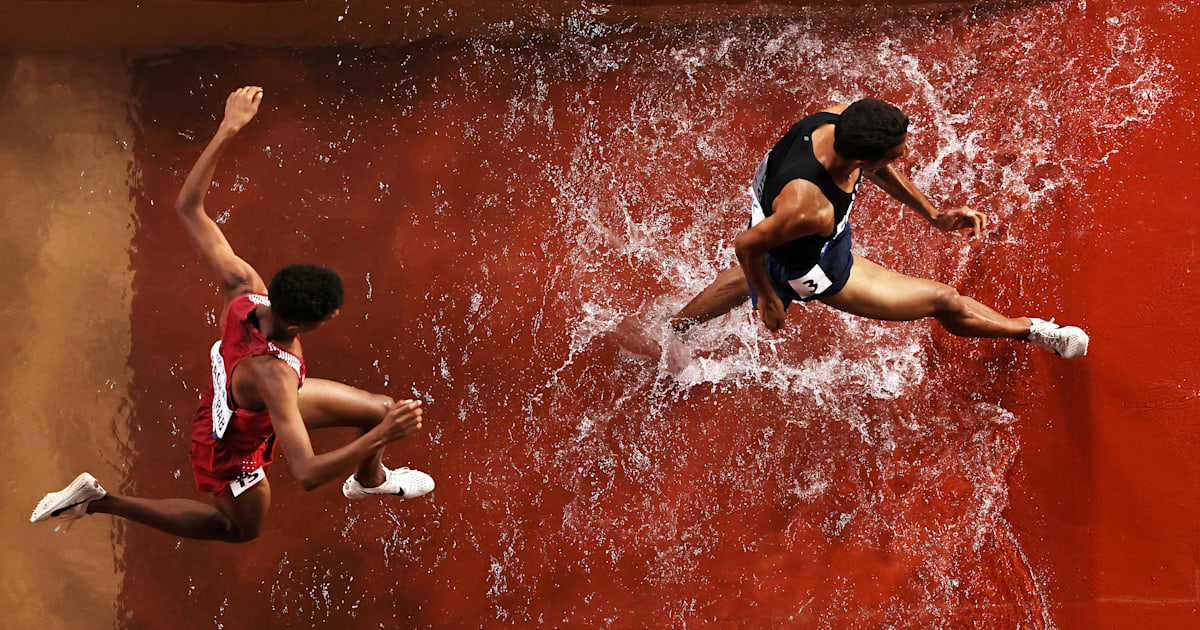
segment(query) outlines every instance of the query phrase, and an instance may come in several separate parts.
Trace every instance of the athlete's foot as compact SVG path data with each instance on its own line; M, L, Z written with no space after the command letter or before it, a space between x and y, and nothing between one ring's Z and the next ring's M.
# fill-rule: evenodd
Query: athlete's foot
M1035 318L1030 318L1031 324L1027 340L1037 346L1043 349L1068 359L1076 359L1086 355L1089 341L1088 335L1080 328L1073 326L1063 326L1056 324L1053 320L1047 321Z
M91 474L84 472L78 476L63 490L46 494L34 509L30 518L30 522L39 522L54 518L63 519L67 529L76 520L86 515L89 504L106 496L106 492ZM61 523L56 530L65 528Z
M650 358L658 358L662 352L662 346L645 324L634 316L628 316L621 320L611 333L623 353L637 357Z
M434 490L435 486L434 480L428 475L420 471L410 469L405 467L394 470L390 470L384 467L385 478L382 484L374 487L364 487L352 474L343 485L343 493L346 498L356 500L375 495L392 495L407 499L417 498Z
M666 349L665 354L666 368L669 373L675 376L679 376L686 367L692 362L693 358L691 349L680 339L672 335L666 339Z

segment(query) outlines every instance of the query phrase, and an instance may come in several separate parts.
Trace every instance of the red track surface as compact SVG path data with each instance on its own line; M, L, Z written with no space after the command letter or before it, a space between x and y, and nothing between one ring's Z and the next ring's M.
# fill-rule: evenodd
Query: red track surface
M1083 182L1077 203L1094 207L1098 230L1088 234L1068 233L1063 240L1061 273L1076 288L1065 297L1071 310L1085 314L1092 334L1092 351L1081 366L1044 362L1029 380L1053 384L1053 393L1040 410L1047 422L1023 424L1020 433L1023 444L1010 517L1030 558L1041 558L1050 579L1049 599L1057 603L1054 617L1060 628L1200 628L1200 418L1197 412L1196 305L1200 303L1200 288L1194 280L1200 181L1190 173L1200 158L1195 101L1200 95L1195 69L1200 63L1196 39L1199 14L1165 8L1144 13L1155 50L1175 68L1174 95L1154 118L1121 131L1127 146ZM1106 11L1100 2L1088 14Z
M550 627L1188 628L1200 623L1200 475L1193 331L1195 218L1197 8L1114 1L1011 6L987 12L805 23L822 45L862 62L811 69L759 51L770 33L799 48L785 21L594 31L586 21L519 37L416 44L400 50L194 51L142 63L137 72L139 194L133 353L137 412L130 475L120 490L149 496L192 495L185 440L217 304L169 208L180 181L212 129L223 93L246 82L267 86L267 106L224 161L210 201L236 249L266 276L292 260L324 262L344 274L350 299L340 318L305 341L311 374L427 401L432 429L386 458L433 472L440 486L428 500L391 506L346 506L335 487L304 495L282 461L271 468L275 500L263 538L245 546L186 543L130 526L121 606L131 627L155 627L169 618L190 627L426 627L543 624ZM1071 364L1014 344L955 340L926 323L860 326L820 308L792 309L792 328L778 344L758 345L745 312L713 325L697 351L719 369L675 377L620 357L601 332L616 314L665 312L729 258L728 243L744 220L740 190L757 158L793 119L842 95L868 91L901 103L917 122L911 168L945 158L931 193L991 211L1000 224L980 246L934 235L875 194L855 210L859 250L902 271L940 279L1007 310L1059 316L1092 332L1092 353ZM871 70L881 38L918 61L915 76ZM983 146L974 154L937 143L946 128ZM780 79L757 92L747 88L746 72ZM1157 100L1139 93L1145 76L1170 94ZM1123 111L1149 102L1153 115L1125 123ZM1028 117L1041 98L1057 116ZM770 378L801 367L782 388ZM1018 173L1018 191L1000 177Z

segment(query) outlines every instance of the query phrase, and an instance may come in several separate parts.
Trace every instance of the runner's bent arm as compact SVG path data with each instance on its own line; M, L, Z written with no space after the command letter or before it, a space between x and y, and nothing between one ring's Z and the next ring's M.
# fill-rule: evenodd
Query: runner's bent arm
M973 234L980 234L987 224L986 214L965 207L954 208L945 212L939 212L922 192L902 173L895 169L893 165L889 164L874 171L863 170L862 174L891 196L912 209L940 230L949 231L967 228L971 229Z
M979 234L987 226L987 218L985 214L966 207L959 207L943 212L938 212L919 189L903 174L889 164L884 167L873 171L862 170L864 175L891 196L912 209L940 230L947 231L970 228L973 235ZM838 114L843 114L850 104L839 104L822 111Z
M232 138L253 118L261 102L262 88L248 86L231 93L226 102L225 115L217 131L189 173L176 199L175 207L179 217L193 243L210 269L218 276L222 290L227 300L248 292L265 292L266 288L261 278L253 268L236 254L216 223L208 216L204 207L204 199L211 182L218 158Z
M832 206L824 198L817 186L805 180L794 180L786 185L772 204L773 214L738 235L734 241L734 247L741 267L748 281L758 294L760 315L768 329L777 330L783 326L783 304L770 285L764 266L764 255L771 249L802 236L832 232L834 228Z
M874 171L863 170L863 175L892 197L909 207L930 222L934 222L940 213L934 207L921 191L904 175L889 164Z
M392 406L381 423L345 446L319 455L314 454L308 432L300 413L298 403L298 378L295 372L283 362L272 357L263 356L250 359L240 364L251 370L250 374L271 416L273 428L285 452L290 469L306 491L312 490L354 469L366 458L388 443L409 435L421 427L420 401L401 401Z

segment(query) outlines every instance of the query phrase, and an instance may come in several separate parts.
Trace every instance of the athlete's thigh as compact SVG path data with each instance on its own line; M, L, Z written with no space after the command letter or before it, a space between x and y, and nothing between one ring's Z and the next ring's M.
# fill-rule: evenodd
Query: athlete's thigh
M918 319L933 315L937 308L938 301L952 290L946 285L934 281L906 276L889 270L865 258L855 255L850 277L844 288L835 295L820 299L825 303L842 311L861 316L881 320L904 321Z
M323 379L307 378L299 394L299 408L303 419L307 427L314 429L338 426L353 426L367 428L375 426L383 417L392 401L389 397L372 393L337 382Z
M252 488L235 497L231 495L216 497L217 507L229 517L236 525L246 540L257 538L270 505L271 495L269 480L265 478Z

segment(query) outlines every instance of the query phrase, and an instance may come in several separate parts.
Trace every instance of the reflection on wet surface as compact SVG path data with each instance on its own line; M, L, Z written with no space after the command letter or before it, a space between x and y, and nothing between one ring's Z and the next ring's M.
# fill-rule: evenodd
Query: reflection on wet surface
M133 155L133 132L125 117L131 78L116 54L86 61L46 55L0 55L0 116L5 132L0 136L0 255L5 260L2 284L5 296L0 311L0 344L6 356L0 363L0 415L5 439L0 442L0 461L5 462L4 562L0 564L0 581L6 585L0 603L8 627L84 628L113 621L115 599L122 579L119 559L125 550L113 523L101 521L71 532L69 542L48 527L31 527L26 517L47 486L67 484L80 467L115 481L128 474L127 438L129 422L131 270L129 244L134 230L128 171Z
M499 24L479 35L390 47L290 50L206 49L143 57L131 66L136 232L119 248L133 270L131 316L117 310L125 336L103 344L133 401L127 436L93 435L84 452L123 448L128 464L100 479L128 494L194 496L185 444L220 301L170 209L177 187L217 124L224 94L243 83L266 87L264 108L223 159L207 204L237 251L266 277L288 262L322 262L344 275L348 302L337 320L304 340L310 374L427 402L427 433L391 448L385 462L428 470L439 480L435 494L411 503L348 506L334 485L305 495L282 462L272 467L274 503L262 539L242 546L184 542L136 527L119 527L119 625L144 628L169 618L190 627L440 627L541 624L551 627L807 627L1052 628L1056 576L1026 552L1005 516L1022 423L1040 423L1065 393L1042 385L1046 362L1013 343L953 339L930 324L867 323L818 306L794 305L784 334L768 337L745 307L690 334L691 361L681 369L623 358L606 335L624 315L665 318L734 260L730 240L746 222L745 183L761 156L796 117L869 92L899 104L915 122L904 169L941 204L970 204L989 213L998 226L981 245L935 235L872 189L855 206L856 251L896 270L941 280L1004 310L1080 318L1077 299L1040 288L1060 285L1062 235L1096 235L1095 210L1074 191L1170 96L1172 70L1146 41L1147 12L1114 0L1099 9L1073 1L858 17L796 9L784 16L650 25L603 21L583 11L549 25ZM91 518L71 533L103 537L109 522ZM349 433L316 436L318 450L341 444ZM1063 472L1083 489L1086 474Z

